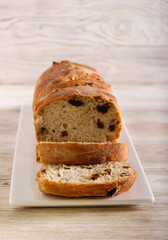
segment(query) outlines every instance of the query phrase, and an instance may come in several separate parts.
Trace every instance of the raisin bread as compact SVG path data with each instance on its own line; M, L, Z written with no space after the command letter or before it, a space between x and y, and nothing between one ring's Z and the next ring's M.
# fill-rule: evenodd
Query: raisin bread
M36 146L36 160L41 163L46 164L69 164L96 164L111 161L116 161L123 162L127 160L128 158L128 145L124 143L113 142L105 143L94 143L60 142L56 142L58 143L50 142L38 142Z
M41 169L37 175L37 179L40 191L50 194L69 197L97 196L111 197L121 193L129 190L133 184L136 178L136 173L127 163L115 162L110 162L106 163L91 165L43 165Z
M81 65L76 63L72 63L68 61L63 61L59 63L54 62L52 66L46 71L42 75L38 80L35 88L33 104L34 122L36 133L37 141L50 142L103 142L112 141L118 138L121 128L121 116L116 99L112 93L111 89L101 77L96 70L85 65Z

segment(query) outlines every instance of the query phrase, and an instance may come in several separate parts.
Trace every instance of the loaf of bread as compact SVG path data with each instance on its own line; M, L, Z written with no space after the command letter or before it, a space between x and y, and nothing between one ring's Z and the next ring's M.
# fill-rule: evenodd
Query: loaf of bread
M37 140L41 142L103 142L112 141L118 138L121 128L121 118L116 99L112 93L110 86L106 84L106 83L96 70L87 66L67 61L62 61L61 63L53 62L53 65L41 75L37 82L34 94L33 106L34 122Z
M37 175L37 179L39 186L39 188L42 192L50 194L68 197L98 196L111 197L123 192L128 191L133 184L136 178L136 173L127 163L115 162L109 162L105 163L93 165L43 165L41 169Z
M118 143L116 140L119 136L121 128L121 117L118 105L110 87L103 79L96 70L88 66L66 61L60 62L53 62L53 65L41 75L37 82L34 94L33 105L34 124L35 128L37 141L36 150L36 160L44 165L37 175L38 186L41 192L60 196L71 197L101 196L106 197L110 197L129 190L133 184L136 178L136 173L129 164L125 162L128 157L128 146L124 143Z
M96 164L110 161L114 162L115 161L123 162L127 160L128 158L128 145L124 143L113 142L103 143L89 143L69 142L38 142L36 146L36 160L41 163L46 164L68 164L66 165L73 164Z

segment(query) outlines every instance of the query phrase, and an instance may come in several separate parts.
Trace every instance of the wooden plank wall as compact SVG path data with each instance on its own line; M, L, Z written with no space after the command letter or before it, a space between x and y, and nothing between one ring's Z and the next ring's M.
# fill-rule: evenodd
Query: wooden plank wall
M167 65L168 61L168 19L167 15L168 9L168 2L165 0L123 0L96 0L90 1L72 0L68 1L64 0L48 1L38 0L20 1L0 0L0 84L25 85L34 85L37 78L43 70L50 66L53 60L60 60L67 59L87 64L97 68L107 81L114 84L167 84L168 69Z

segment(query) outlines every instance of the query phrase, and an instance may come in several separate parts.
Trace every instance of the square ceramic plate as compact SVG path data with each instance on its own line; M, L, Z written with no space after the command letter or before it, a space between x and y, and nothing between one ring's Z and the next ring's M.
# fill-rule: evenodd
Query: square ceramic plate
M17 206L34 206L39 207L43 206L47 207L52 206L50 207L67 206L100 206L123 205L133 205L145 203L154 202L154 197L145 174L132 142L130 138L126 128L124 124L120 136L119 141L129 144L129 154L128 161L131 165L137 172L137 177L136 181L133 186L129 191L113 197L111 198L97 197L75 198L70 198L60 197L44 194L39 191L37 182L35 181L37 173L41 167L41 164L37 163L35 159L36 159L35 148L36 143L35 134L33 123L32 109L30 105L28 106L22 106L21 111L16 142L15 152L13 166L10 194L10 204Z

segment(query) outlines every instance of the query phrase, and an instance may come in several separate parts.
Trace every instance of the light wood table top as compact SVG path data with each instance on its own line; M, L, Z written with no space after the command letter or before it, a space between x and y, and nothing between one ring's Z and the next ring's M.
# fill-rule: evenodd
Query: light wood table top
M143 239L168 239L168 109L168 42L167 23L168 1L137 0L117 1L112 0L96 1L65 0L61 1L20 1L0 0L0 81L0 239ZM54 60L61 61L66 59L90 65L98 69L106 81L112 85L113 91L118 100L122 115L135 146L155 197L155 203L128 207L123 207L57 208L28 208L10 207L9 202L9 196L11 175L20 107L23 104L31 103L36 79Z

